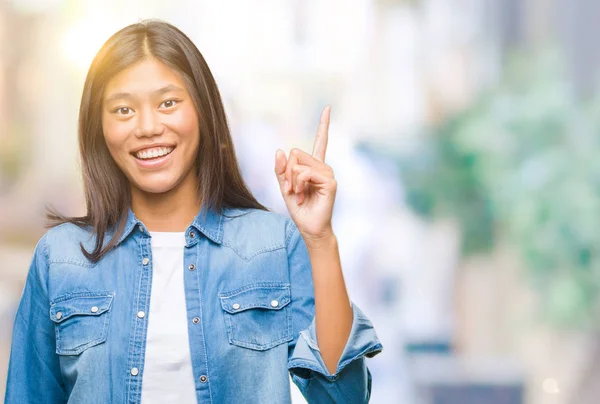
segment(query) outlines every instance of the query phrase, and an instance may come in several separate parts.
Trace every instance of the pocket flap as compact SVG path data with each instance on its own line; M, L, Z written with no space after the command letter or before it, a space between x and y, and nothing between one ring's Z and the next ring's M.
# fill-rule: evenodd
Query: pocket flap
M276 310L280 310L291 302L290 284L268 283L261 283L248 286L225 293L220 293L219 296L222 309L231 314L234 314L248 309L257 308Z
M52 322L59 323L69 318L74 315L99 315L109 310L113 300L113 296L109 294L95 295L85 294L87 295L76 295L57 299L51 303L50 311L50 315Z

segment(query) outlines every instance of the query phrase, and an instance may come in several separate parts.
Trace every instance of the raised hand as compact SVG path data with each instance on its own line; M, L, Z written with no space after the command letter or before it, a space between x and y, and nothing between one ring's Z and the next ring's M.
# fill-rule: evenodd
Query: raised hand
M296 148L291 149L288 159L280 148L276 151L275 171L285 203L292 219L305 239L317 240L333 234L331 221L336 193L337 185L332 168L324 163L328 140L328 131L330 119L330 107L326 105L321 114L320 121L315 139L312 155Z

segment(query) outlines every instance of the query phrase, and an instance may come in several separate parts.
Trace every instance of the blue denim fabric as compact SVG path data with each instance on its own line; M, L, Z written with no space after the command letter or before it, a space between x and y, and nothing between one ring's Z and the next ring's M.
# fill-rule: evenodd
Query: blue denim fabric
M222 214L202 210L185 232L184 278L189 340L198 403L290 403L289 375L310 403L366 403L370 398L371 376L364 359L380 352L383 348L368 318L353 304L354 319L351 334L334 374L327 372L316 339L314 317L314 293L310 261L304 241L293 221L279 214L251 209L225 209ZM70 224L63 224L48 231L37 244L15 321L5 400L6 404L43 403L140 403L144 360L152 274L151 235L130 210L125 230L116 247L96 264L90 263L81 252L79 242L90 252L95 241L90 231Z

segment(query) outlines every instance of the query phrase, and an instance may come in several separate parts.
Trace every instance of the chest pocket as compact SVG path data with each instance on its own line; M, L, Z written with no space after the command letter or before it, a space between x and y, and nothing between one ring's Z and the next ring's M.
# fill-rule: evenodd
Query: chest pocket
M110 315L110 310L114 295L107 292L81 292L60 297L51 302L50 317L55 324L56 344L56 353L60 355L77 355L91 347L106 341L108 331Z
M276 283L269 282L252 284L229 292L219 294L220 303L222 308L230 344L255 350L265 350L292 340L292 322L290 285L285 283Z

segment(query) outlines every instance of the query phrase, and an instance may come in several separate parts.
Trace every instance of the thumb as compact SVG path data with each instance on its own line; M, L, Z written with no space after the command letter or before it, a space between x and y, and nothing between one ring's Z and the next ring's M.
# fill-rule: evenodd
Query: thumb
M284 187L284 183L286 178L285 175L286 170L287 160L285 153L281 149L277 149L275 157L275 173L281 189L283 191Z

